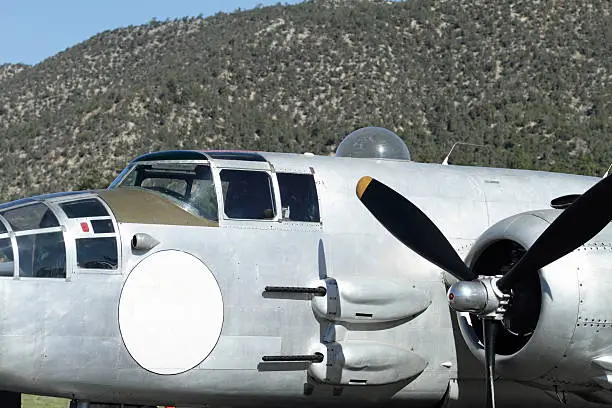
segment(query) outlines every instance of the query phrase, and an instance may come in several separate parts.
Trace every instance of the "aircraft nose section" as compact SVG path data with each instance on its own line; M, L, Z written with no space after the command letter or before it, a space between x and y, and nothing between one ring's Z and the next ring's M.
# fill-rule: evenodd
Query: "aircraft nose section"
M88 192L69 192L23 199L0 205L0 276L13 276L23 278L66 278L80 270L118 270L118 238L113 216L95 194Z
M41 202L31 202L26 200L0 205L0 276L66 278L66 249L63 232L57 217L50 207Z
M185 252L173 250L167 250L154 253L141 261L130 273L124 285L119 302L119 325L123 341L132 358L144 369L159 374L178 374L189 370L200 364L213 350L220 336L223 322L223 301L219 286L211 271L197 258Z

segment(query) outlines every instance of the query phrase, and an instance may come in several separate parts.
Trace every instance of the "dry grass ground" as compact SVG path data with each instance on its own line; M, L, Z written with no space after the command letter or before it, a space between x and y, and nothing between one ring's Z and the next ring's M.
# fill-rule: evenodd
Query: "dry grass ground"
M29 395L22 395L22 408L66 408L68 405L68 399L53 398Z
M65 399L38 396L30 395L22 395L22 408L67 408L69 400Z

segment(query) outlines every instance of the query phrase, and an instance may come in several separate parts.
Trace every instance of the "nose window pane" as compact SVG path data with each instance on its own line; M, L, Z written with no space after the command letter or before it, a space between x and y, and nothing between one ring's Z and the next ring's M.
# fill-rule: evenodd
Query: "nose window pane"
M62 278L66 278L66 254L64 241L62 232L47 233L19 236L17 238L17 243L19 254L19 273L21 277L39 277Z
M108 213L100 201L96 199L88 199L65 203L60 205L61 207L69 218L81 218L85 217L106 216L108 215Z
M114 232L113 222L109 219L103 219L101 220L91 220L91 222L93 229L94 233L110 233Z
M1 213L1 214L9 223L14 231L22 231L35 229L55 227L59 226L58 220L48 207L40 203L34 204L8 210Z
M77 263L80 268L91 269L116 269L118 264L117 243L115 237L109 237L107 238L85 238L76 240L77 254Z
M11 242L9 238L2 238L0 241L0 276L13 276L14 270L14 257Z

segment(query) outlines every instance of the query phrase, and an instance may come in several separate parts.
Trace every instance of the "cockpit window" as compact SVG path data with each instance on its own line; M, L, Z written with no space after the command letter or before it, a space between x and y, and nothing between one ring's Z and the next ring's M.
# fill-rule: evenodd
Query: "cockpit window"
M220 172L224 201L224 212L227 217L238 219L274 219L276 212L274 201L273 188L270 175L263 171L254 171L225 169Z
M47 206L41 203L37 203L4 211L0 213L9 223L14 231L22 231L45 228L58 227L59 223L56 217Z
M117 183L115 187L136 187L145 188L163 195L185 210L195 215L214 221L218 221L218 210L216 193L211 171L209 166L204 164L162 162L158 163L144 163L135 165L127 176Z
M187 181L183 180L177 180L172 178L154 177L149 177L142 180L141 187L160 192L178 199L184 199L186 195L187 191Z
M318 199L314 178L312 174L277 173L277 177L279 185L283 215L283 220L306 222L320 222Z

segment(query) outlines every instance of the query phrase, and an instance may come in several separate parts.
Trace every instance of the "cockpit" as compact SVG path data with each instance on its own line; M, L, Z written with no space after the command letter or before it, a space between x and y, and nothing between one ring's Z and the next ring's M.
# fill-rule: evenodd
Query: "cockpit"
M205 164L172 162L158 162L156 163L137 163L130 168L126 176L111 186L114 187L133 187L147 189L161 194L172 201L180 207L194 215L213 221L218 221L218 207L216 194L210 166Z
M220 218L227 220L265 220L308 222L320 222L318 200L314 177L312 173L272 172L267 162L252 161L246 166L245 161L236 165L221 165L211 169L211 164L205 160L146 160L132 162L109 188L128 188L145 189L163 196L193 215L218 223ZM230 162L227 157L232 156L223 156L223 162Z

